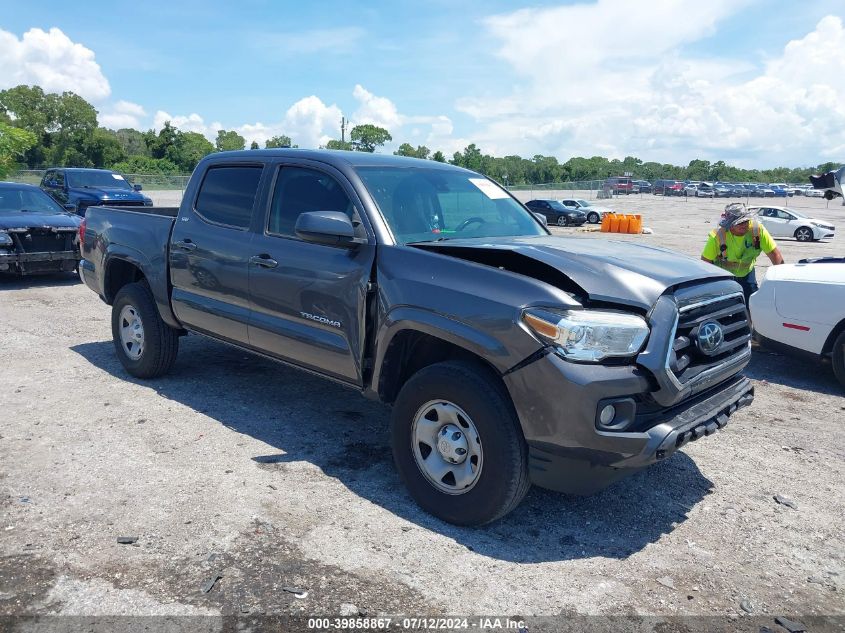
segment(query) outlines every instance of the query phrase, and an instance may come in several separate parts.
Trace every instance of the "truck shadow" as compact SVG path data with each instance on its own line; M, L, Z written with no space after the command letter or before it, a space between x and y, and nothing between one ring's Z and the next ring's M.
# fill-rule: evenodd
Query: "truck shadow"
M744 373L750 378L801 390L806 390L828 395L842 396L845 391L835 378L832 368L829 362L824 363L798 357L760 349L754 349L751 360Z
M256 468L269 472L285 469L288 463L307 461L345 485L353 493L422 528L445 535L477 553L501 560L532 563L596 557L625 558L653 543L687 519L687 513L712 489L712 483L701 474L693 460L683 453L620 482L597 495L586 498L566 496L534 487L517 511L484 528L460 528L438 520L419 509L407 493L394 468L389 443L389 409L342 386L193 335L182 340L181 352L171 375L152 381L140 381L129 376L118 362L111 341L80 344L71 348L93 365L121 379L154 389L158 394L204 414L231 429L267 443L269 451L251 458Z
M0 291L17 290L26 288L47 287L59 287L76 285L81 283L79 276L73 272L61 272L48 274L27 276L4 274L0 274Z

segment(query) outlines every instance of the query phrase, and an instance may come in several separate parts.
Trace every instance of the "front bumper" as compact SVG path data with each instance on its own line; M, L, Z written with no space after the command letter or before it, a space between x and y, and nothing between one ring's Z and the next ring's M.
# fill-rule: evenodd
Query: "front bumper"
M11 252L0 252L0 272L10 272L22 274L73 271L80 259L78 251L66 251L32 252L25 253Z
M669 407L657 406L648 395L654 388L646 371L634 366L608 366L571 363L550 352L541 358L503 377L517 411L529 449L530 476L533 483L542 487L572 494L590 494L635 471L666 458L688 442L711 434L724 427L733 412L752 403L754 391L749 379L736 375L705 391ZM596 427L596 416L601 403L614 398L634 400L638 412L624 431L604 431Z

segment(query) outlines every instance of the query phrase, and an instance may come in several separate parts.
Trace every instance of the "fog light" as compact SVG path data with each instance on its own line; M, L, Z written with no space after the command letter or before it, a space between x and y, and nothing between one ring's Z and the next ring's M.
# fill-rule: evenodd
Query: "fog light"
M600 415L600 421L602 425L607 426L611 424L614 419L616 415L616 409L614 405L607 405L601 410Z

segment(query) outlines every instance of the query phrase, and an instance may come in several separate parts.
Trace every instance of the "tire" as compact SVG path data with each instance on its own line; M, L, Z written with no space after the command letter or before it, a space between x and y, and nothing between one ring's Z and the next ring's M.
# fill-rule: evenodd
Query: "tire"
M114 344L118 358L125 369L132 375L139 378L155 378L168 372L174 363L178 352L179 340L178 331L165 324L159 314L149 287L145 282L135 282L125 286L117 293L112 308L112 331ZM140 324L140 338L133 339L133 334L139 329L132 324Z
M566 216L562 215L558 217L556 222L557 226L563 227L568 226L568 222Z
M464 362L450 361L428 366L413 375L402 388L393 407L391 423L391 437L394 460L401 479L418 505L436 517L455 525L476 526L491 522L509 513L521 502L530 487L527 457L527 446L511 401L500 382L485 367ZM460 436L454 429L470 432L462 440L469 451L463 470L471 470L470 461L476 457L477 470L472 482L461 489L454 485L460 483L454 475L463 466L452 466L443 458L442 438ZM435 484L430 469L425 466L425 446L432 466L440 465L451 469ZM421 441L420 437L431 437L433 446ZM472 443L473 429L477 434L478 443ZM450 408L455 416L441 415L441 411L449 412Z
M592 211L587 214L587 222L591 224L599 224L601 221L601 217L599 213L594 211Z
M845 330L836 338L831 351L832 355L832 362L834 374L837 379L842 386L845 387Z
M814 237L812 229L805 227L800 227L795 231L794 236L796 240L802 242L806 242L813 241Z

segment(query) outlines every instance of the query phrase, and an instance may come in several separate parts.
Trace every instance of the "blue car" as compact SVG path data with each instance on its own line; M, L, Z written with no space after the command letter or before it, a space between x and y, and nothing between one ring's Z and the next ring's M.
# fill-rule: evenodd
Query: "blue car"
M152 200L140 193L141 184L131 185L122 174L108 170L81 168L51 168L46 171L39 187L65 208L83 216L88 206L152 206Z

